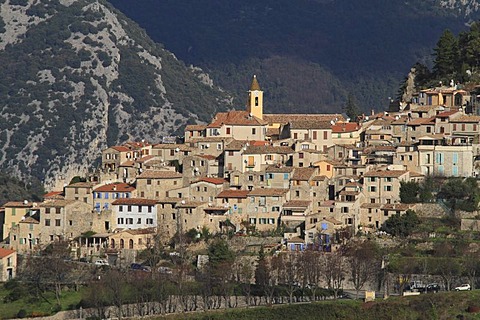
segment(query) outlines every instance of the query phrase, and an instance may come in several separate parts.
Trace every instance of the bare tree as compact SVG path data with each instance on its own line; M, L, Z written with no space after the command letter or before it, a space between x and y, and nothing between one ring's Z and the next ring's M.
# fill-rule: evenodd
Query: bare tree
M275 287L277 283L277 276L271 261L269 261L265 255L262 247L260 250L259 255L257 266L255 273L255 282L258 287L262 290L267 304L272 304L275 291Z
M251 306L251 295L252 289L251 282L254 275L254 270L251 263L247 260L242 260L244 261L239 261L235 264L235 268L237 276L237 280L241 285L243 293L245 297L245 302L247 306Z
M472 290L475 289L478 276L480 272L480 257L479 253L480 253L478 249L474 249L476 250L467 250L464 254L463 265L463 269L465 273L469 280L470 285Z
M320 287L321 282L323 273L322 262L322 253L317 251L311 250L307 250L302 254L302 258L301 269L303 277L302 278L302 286L309 289L311 294L311 300L313 301L317 299L317 292Z
M378 271L379 267L378 259L377 255L378 251L375 243L368 241L363 242L351 242L349 246L346 249L346 257L349 268L350 278L356 291L356 298L358 298L358 293L364 286L368 282L374 279Z
M55 293L56 302L59 306L63 286L69 281L68 276L74 268L73 265L68 263L70 256L70 251L68 242L64 241L57 241L53 242L41 252L40 256L29 256L26 265L26 267L22 275L25 281L30 284L34 292L48 302L42 292L51 291Z
M324 277L326 282L329 289L333 291L334 295L334 299L337 299L339 291L342 289L345 278L346 271L345 268L345 262L344 257L341 251L337 251L325 255L323 260L325 261L323 265L324 269Z
M289 297L289 303L293 303L293 297L295 292L299 290L300 281L300 260L295 252L289 252L285 253L282 253L277 256L272 258L272 265L276 271L278 275L278 282L283 285Z

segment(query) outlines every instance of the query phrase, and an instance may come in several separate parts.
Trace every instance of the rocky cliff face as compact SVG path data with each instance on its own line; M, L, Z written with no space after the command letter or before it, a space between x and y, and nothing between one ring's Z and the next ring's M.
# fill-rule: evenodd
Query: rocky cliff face
M478 0L439 0L439 4L441 7L453 10L467 17L477 15L480 9L480 4Z
M197 68L187 67L161 46L155 43L134 23L102 0L0 0L0 85L0 166L19 175L33 175L43 180L47 186L83 173L99 158L101 149L108 145L133 139L140 140L157 141L164 135L172 134L188 122L193 123L207 120L218 110L227 108L231 100L226 93L215 87L207 75Z

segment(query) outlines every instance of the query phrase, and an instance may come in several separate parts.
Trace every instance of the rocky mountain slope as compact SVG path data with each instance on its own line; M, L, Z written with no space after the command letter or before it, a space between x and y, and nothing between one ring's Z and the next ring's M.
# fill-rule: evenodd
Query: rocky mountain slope
M143 0L139 6L137 1L125 0L108 0L115 6L142 26L153 39L162 43L184 61L201 67L208 72L216 82L242 99L245 93L241 84L247 82L252 73L256 73L266 94L265 107L268 112L323 112L337 109L344 104L349 93L353 93L365 111L385 108L389 97L394 97L402 80L417 61L428 64L432 61L432 49L442 32L447 28L456 33L465 28L465 23L478 19L478 0L306 0L267 0L263 1L249 0L191 0L169 1Z
M171 53L152 41L138 26L103 0L0 0L0 107L0 166L18 175L32 175L41 179L48 185L81 174L98 159L100 150L108 145L131 139L157 141L164 135L172 134L186 124L209 120L216 111L230 106L232 100L225 92L214 86L209 77L197 68L187 67Z

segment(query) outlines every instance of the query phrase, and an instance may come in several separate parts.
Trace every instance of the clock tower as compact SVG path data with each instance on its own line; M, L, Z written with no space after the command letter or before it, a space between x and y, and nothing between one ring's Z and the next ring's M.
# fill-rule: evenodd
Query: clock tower
M247 111L252 115L258 118L263 119L263 92L260 88L259 84L257 80L256 75L254 75L250 89L248 92L249 94L249 98L247 104Z

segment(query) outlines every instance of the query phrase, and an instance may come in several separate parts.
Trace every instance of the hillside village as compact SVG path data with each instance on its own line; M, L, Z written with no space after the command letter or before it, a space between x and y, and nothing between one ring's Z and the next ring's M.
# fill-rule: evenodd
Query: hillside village
M365 114L351 120L340 114L263 114L263 91L254 75L249 91L246 109L217 113L208 125L187 125L183 141L166 137L159 143L140 141L113 146L101 151L101 165L82 182L74 182L59 190L49 192L42 203L23 201L6 203L0 211L3 217L2 236L6 254L16 253L23 254L34 252L56 240L69 240L74 258L107 258L111 265L119 264L120 258L135 263L138 252L151 246L157 238L166 244L177 233L194 229L198 232L270 235L280 235L283 239L280 248L297 251L309 249L328 251L358 232L375 234L390 216L415 208L415 204L400 203L400 182L420 182L428 176L461 177L476 177L480 172L480 116L476 115L477 94L451 86L423 90L414 95L411 103L400 104L388 112ZM14 276L15 263L10 262L7 278Z

